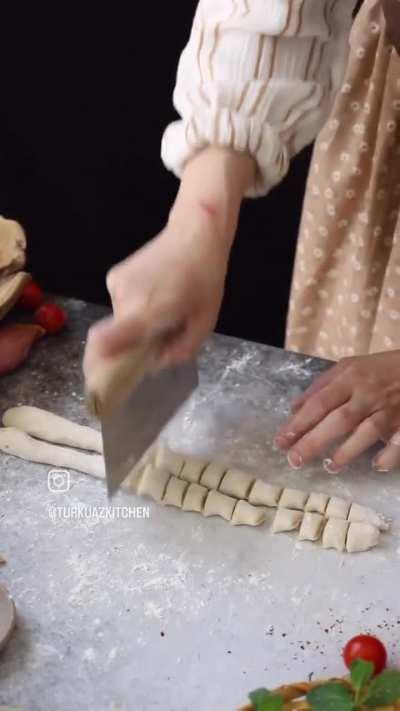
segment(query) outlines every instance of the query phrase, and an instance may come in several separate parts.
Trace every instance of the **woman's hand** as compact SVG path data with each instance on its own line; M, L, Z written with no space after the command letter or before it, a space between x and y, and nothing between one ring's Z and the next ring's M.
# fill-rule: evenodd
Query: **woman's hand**
M112 299L113 316L95 325L89 332L83 366L86 375L104 359L115 356L140 343L146 342L163 333L173 334L167 341L161 357L160 365L170 365L182 362L193 356L216 323L223 295L225 279L231 246L234 238L242 197L247 187L254 178L255 164L249 156L237 154L230 150L209 148L197 155L187 166L167 226L157 237L111 270L107 278L107 286Z
M113 305L113 316L95 325L89 332L84 364L85 372L100 358L116 355L138 343L151 340L155 336L164 332L175 332L161 356L163 364L171 364L189 359L197 350L216 323L222 298L228 258L218 250L216 237L211 219L207 215L191 213L185 225L169 224L160 235L111 270L106 278Z
M330 459L324 459L325 470L333 474L339 473L343 468L380 440L387 442L373 462L376 471L390 471L400 465L400 350L345 359L319 377L292 406L292 415L276 434L275 444L278 448L287 452L288 462L297 470L320 455L339 438L347 437L338 447Z

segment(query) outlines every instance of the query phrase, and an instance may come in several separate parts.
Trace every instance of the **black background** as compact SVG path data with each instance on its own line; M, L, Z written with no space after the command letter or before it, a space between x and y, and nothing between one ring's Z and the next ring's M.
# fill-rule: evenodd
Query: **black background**
M101 6L82 2L78 8L61 2L47 5L14 2L2 11L0 130L0 213L19 220L28 232L29 268L47 289L95 301L107 301L104 279L107 269L156 234L164 224L179 183L165 170L160 159L160 139L166 124L175 118L171 100L178 57L188 37L196 2L134 3L134 19L131 3ZM239 232L232 256L227 288L218 328L221 332L282 346L297 231L310 153L309 149L293 162L289 177L265 199L246 201L242 213Z

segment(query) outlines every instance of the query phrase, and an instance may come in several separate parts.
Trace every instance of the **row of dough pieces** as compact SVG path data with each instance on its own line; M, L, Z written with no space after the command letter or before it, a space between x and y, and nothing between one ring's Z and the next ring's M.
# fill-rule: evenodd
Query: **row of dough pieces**
M243 499L235 498L198 483L191 483L184 478L178 478L165 469L160 469L149 463L144 469L137 487L137 494L148 496L160 504L178 507L184 511L201 513L206 517L219 516L235 525L259 525L265 521L267 513L267 507L256 506ZM279 508L275 515L271 531L275 533L287 532L299 529L299 540L316 542L322 537L323 548L330 548L351 553L366 551L378 544L380 532L378 528L369 523L351 522L335 518L327 518L320 514L283 508Z
M208 489L213 489L232 497L245 500L256 506L264 506L269 508L290 509L295 511L318 514L325 518L332 518L339 519L353 523L368 523L382 531L387 531L389 527L383 516L368 508L355 503L348 502L337 497L330 497L323 493L308 493L300 490L269 484L249 473L236 469L230 469L226 466L216 461L209 463L193 458L186 458L180 454L173 452L164 446L159 446L152 456L155 468L165 470L171 474L190 483L200 484Z
M77 470L99 478L105 478L103 457L98 455L102 452L102 441L100 433L89 427L83 426L39 408L28 406L21 406L7 410L3 417L4 428L0 430L0 450L28 460ZM192 484L200 480L206 489L214 489L235 486L224 490L231 494L241 494L240 487L247 486L251 504L273 507L279 506L281 511L274 524L282 530L294 530L301 526L302 518L297 511L287 511L299 505L303 496L306 513L314 513L326 518L328 513L334 518L344 514L344 504L349 512L348 520L357 523L369 523L382 530L387 530L388 526L382 517L369 509L332 499L328 510L329 497L324 494L308 494L301 492L270 485L244 472L232 469L228 478L227 468L216 462L209 463L186 458L160 446L151 455L156 467L166 468L171 474L178 474ZM305 526L312 525L322 531L323 523L316 517L307 517L299 536L303 536ZM129 490L136 489L138 472L124 480L124 488ZM75 451L71 446L100 453L94 454ZM244 501L236 512L243 517ZM51 443L63 444L68 447L56 446ZM311 535L318 536L316 531Z

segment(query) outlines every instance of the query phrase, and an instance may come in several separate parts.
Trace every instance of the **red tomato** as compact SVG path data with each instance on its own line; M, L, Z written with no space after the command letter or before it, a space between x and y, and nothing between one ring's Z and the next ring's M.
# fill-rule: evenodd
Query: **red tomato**
M54 303L44 303L39 307L35 313L35 319L37 323L43 327L48 334L56 334L61 330L66 322L67 318L64 310Z
M17 303L20 307L31 311L35 311L44 301L44 295L42 290L38 283L32 280L25 285Z
M370 635L360 635L351 639L346 645L343 651L343 657L348 670L356 659L361 659L372 662L375 668L375 674L379 674L386 666L387 658L387 653L385 647L379 639Z

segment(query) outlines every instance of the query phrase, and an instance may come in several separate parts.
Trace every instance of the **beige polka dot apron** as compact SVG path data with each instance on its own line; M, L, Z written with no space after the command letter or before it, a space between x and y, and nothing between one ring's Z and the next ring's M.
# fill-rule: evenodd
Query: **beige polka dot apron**
M353 26L350 41L351 48L348 67L341 90L336 98L331 115L316 143L310 171L298 244L288 320L286 345L289 349L335 360L345 356L358 355L400 348L400 58L390 41L380 0L366 0Z

